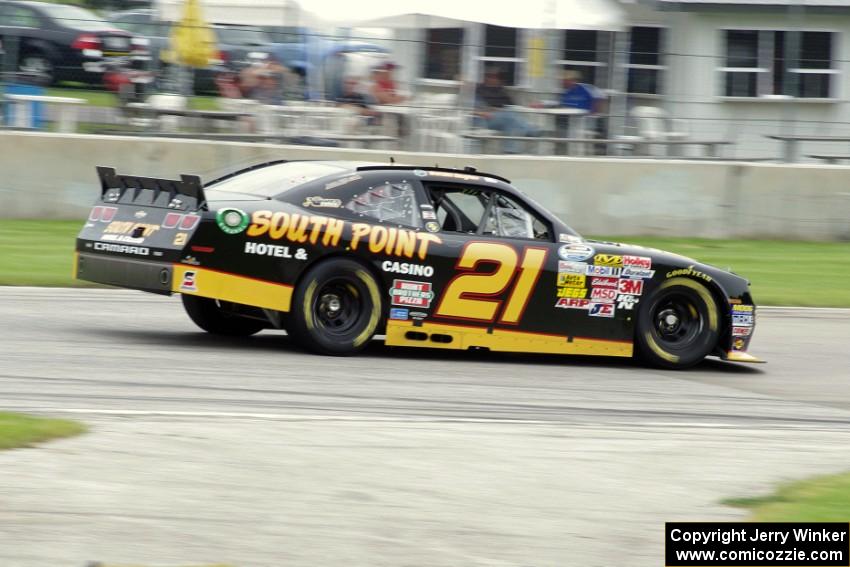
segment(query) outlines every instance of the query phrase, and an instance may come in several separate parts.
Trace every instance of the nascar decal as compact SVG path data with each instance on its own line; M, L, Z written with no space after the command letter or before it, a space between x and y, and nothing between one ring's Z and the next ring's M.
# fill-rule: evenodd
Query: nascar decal
M529 247L523 248L521 258L514 247L503 243L473 241L466 244L456 265L460 273L449 282L441 297L435 315L443 317L492 322L502 307L499 322L507 324L518 324L524 312L544 266L548 252L547 248ZM485 273L479 273L476 269L482 262L496 267ZM508 291L505 301L496 297Z
M585 244L577 243L572 243L561 246L558 250L559 257L565 261L581 261L590 258L594 253L594 248Z
M390 290L391 300L392 305L423 308L429 308L434 295L431 283L395 279Z

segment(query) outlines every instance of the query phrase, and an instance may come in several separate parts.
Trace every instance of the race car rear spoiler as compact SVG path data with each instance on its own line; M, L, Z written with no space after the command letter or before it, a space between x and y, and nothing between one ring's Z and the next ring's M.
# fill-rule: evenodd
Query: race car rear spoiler
M181 175L180 180L175 180L118 174L115 169L110 167L98 166L97 171L101 186L101 200L109 203L126 204L182 210L202 210L207 208L206 199L200 177L195 175Z

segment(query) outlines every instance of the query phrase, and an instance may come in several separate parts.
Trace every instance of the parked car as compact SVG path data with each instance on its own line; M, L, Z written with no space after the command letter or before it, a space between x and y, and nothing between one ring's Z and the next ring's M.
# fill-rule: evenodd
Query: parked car
M111 59L130 56L134 51L146 50L143 43L138 41L128 32L118 29L92 12L75 6L40 2L20 1L0 2L0 34L8 45L16 41L17 67L19 71L41 75L43 83L50 84L64 79L89 83L100 83L105 69L105 63Z
M232 24L212 23L212 28L216 38L218 53L209 66L195 72L195 91L215 91L214 77L222 65L238 69L267 56L273 51L270 37L262 30L256 27ZM116 12L109 17L109 21L115 26L148 39L153 60L158 67L166 67L176 62L170 52L170 38L172 23L156 20L154 11L149 9L139 9Z

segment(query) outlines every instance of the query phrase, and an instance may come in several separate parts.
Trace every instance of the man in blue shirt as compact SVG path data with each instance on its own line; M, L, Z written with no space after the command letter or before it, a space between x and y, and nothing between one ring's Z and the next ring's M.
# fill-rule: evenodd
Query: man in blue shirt
M592 85L579 82L581 78L581 74L575 70L568 70L564 72L563 81L564 90L561 96L560 103L562 107L575 108L584 110L591 114L595 114L600 112L602 104L605 98L603 93L598 89Z

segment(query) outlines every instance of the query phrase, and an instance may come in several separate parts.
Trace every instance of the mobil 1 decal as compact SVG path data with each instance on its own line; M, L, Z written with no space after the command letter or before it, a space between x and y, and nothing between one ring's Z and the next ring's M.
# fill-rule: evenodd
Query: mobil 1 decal
M447 284L440 297L434 313L438 317L488 323L519 324L542 272L549 252L548 248L529 246L517 249L505 243L472 241L465 245L455 265L455 275Z

